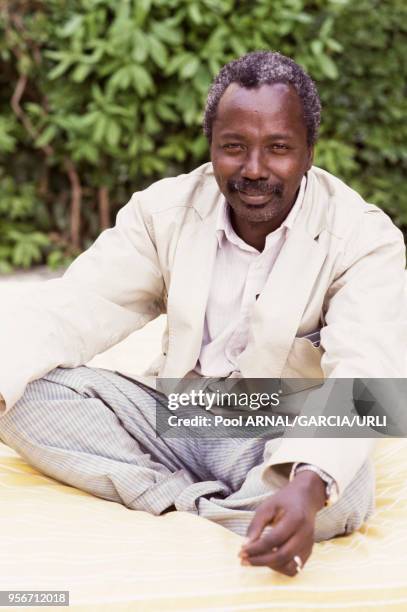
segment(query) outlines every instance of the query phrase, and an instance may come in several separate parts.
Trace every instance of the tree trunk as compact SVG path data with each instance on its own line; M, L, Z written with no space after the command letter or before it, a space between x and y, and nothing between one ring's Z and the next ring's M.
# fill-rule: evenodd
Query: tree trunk
M100 229L104 230L110 227L110 206L108 186L101 186L98 191L99 216Z
M81 250L81 215L82 193L82 189L79 177L74 165L71 160L66 160L65 166L71 185L70 221L70 238L72 246L75 250Z

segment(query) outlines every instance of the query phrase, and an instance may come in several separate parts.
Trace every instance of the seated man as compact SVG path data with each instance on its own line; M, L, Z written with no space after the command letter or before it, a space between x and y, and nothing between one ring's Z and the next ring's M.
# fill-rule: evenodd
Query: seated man
M196 513L248 537L241 551L241 563L266 566L293 577L309 558L314 542L358 529L372 511L374 482L369 456L371 439L220 439L166 438L155 433L155 396L146 385L116 373L82 365L164 312L168 315L161 357L154 374L167 378L194 376L259 378L400 377L404 350L403 294L405 261L402 235L387 216L329 173L311 166L320 119L320 101L313 81L294 61L277 53L256 51L224 66L209 91L203 127L210 144L211 161L186 175L161 180L133 197L118 215L115 227L102 233L91 248L78 257L62 277L29 290L24 298L2 300L0 316L1 365L0 392L4 398L0 437L44 473L106 499L158 515L171 508ZM320 329L320 346L310 341Z

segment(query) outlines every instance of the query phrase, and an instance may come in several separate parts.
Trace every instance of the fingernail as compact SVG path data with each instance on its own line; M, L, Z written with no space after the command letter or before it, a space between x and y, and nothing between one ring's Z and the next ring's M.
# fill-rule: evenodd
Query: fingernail
M241 565L244 566L250 566L250 563L248 559L242 559L241 561Z

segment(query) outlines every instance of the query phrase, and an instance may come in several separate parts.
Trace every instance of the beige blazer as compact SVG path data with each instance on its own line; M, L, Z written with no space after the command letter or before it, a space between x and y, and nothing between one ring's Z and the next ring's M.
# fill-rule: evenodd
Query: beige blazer
M163 377L183 377L194 368L200 351L205 311L217 246L215 229L217 207L222 199L209 162L187 175L161 180L142 192L134 194L128 204L120 210L115 227L105 231L87 251L77 258L61 279L49 281L21 296L0 301L0 336L1 348L0 389L8 410L21 397L28 382L39 378L58 365L73 367L83 364L162 313L167 312L168 327L162 341L162 353L155 366L155 373ZM263 291L253 308L248 345L239 358L239 366L243 377L403 377L406 330L403 302L405 251L402 234L379 208L364 202L360 196L335 177L314 166L308 173L304 203ZM348 484L368 454L372 441L360 439L285 439L267 444L266 465L295 461L315 463L336 478L340 491ZM317 349L304 336L321 328L321 346Z

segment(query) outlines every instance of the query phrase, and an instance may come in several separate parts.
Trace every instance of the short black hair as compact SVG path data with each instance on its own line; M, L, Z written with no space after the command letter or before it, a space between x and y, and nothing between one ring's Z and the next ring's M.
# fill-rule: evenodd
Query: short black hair
M314 82L306 72L293 60L277 52L267 51L257 51L246 54L238 59L230 62L223 67L215 78L210 88L206 104L203 125L203 130L210 143L212 139L212 129L220 99L229 85L235 83L247 89L256 88L265 84L284 83L294 87L302 103L307 133L307 142L309 146L314 145L317 140L321 114L321 104L318 92Z

